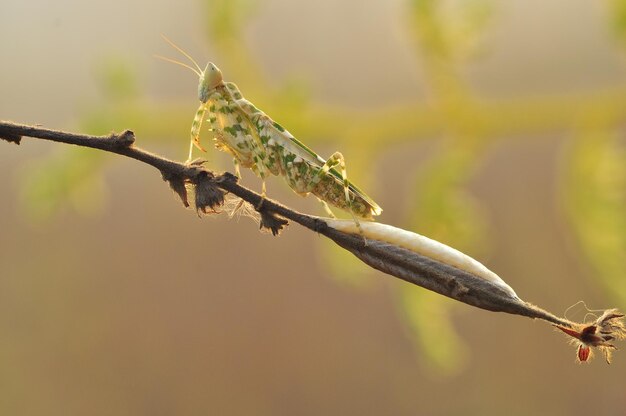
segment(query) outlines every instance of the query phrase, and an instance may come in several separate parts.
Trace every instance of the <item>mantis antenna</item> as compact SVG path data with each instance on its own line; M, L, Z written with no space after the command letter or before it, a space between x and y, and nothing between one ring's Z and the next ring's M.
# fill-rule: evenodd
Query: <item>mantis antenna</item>
M156 58L172 63L185 67L193 71L198 77L202 77L203 71L195 60L187 53L164 35L161 35L164 40L171 46L191 61L195 66L195 68L182 62L169 58L159 55L154 55Z

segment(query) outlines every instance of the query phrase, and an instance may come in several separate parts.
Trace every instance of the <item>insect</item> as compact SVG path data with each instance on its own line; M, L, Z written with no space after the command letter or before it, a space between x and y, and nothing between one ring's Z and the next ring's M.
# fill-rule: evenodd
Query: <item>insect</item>
M290 187L298 194L304 196L312 193L320 200L329 214L334 217L328 204L350 213L358 226L357 217L370 220L383 210L367 195L348 180L343 155L337 152L325 160L299 141L290 133L244 97L234 83L224 81L220 69L210 61L203 70L192 57L168 39L163 37L168 43L192 62L195 67L167 58L160 58L185 67L193 71L199 77L198 96L200 103L191 127L191 137L188 161L191 161L194 146L205 152L200 143L200 133L203 122L207 120L214 135L217 148L232 155L237 176L240 176L239 167L250 168L262 181L262 195L266 194L265 179L270 175L283 176Z

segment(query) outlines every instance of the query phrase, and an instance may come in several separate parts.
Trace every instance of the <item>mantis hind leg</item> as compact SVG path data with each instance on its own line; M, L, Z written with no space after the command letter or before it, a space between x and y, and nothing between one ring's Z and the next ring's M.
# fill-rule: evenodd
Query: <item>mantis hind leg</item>
M188 163L192 158L193 150L194 146L205 153L206 151L200 144L200 133L201 129L205 116L207 110L206 103L201 103L201 104L197 111L192 123L191 132L190 149L189 147Z
M261 179L262 183L262 188L261 193L263 198L266 199L266 180L269 172L264 164L263 165L262 157L257 157L255 164L251 167L254 173Z
M336 217L330 208L330 206L323 200L319 198L318 199L319 201L322 205L327 215L332 218L336 218Z
M234 156L233 161L234 167L237 178L241 179L240 164L239 160L235 157ZM260 171L260 173L262 180L262 197L265 198L266 196L266 186L265 175L265 171Z
M334 152L328 159L318 173L318 175L326 175L330 174L330 170L337 166L341 174L345 197L348 210L361 234L362 234L362 229L360 224L352 209L352 201L350 197L349 188L350 182L349 184L344 156L339 152ZM328 205L326 205L329 211Z
M240 164L237 158L233 158L233 162L235 170L235 174L237 177L237 178L241 179Z

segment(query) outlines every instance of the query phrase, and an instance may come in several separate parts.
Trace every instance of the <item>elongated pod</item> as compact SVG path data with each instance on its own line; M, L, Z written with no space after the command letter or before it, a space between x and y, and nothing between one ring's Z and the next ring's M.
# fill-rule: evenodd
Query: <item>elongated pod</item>
M386 242L404 248L421 255L464 271L490 282L497 286L513 297L518 298L514 290L495 273L479 262L471 257L455 249L437 241L416 233L381 223L373 222L361 222L361 234L368 239ZM354 221L337 219L325 219L326 223L331 227L340 231L358 235L360 231Z

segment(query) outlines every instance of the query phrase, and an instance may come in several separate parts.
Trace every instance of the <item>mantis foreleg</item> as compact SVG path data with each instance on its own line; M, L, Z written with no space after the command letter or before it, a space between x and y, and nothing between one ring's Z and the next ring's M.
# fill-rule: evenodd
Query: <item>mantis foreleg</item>
M192 124L191 131L191 137L188 161L191 161L192 158L193 148L195 146L202 151L205 152L207 151L200 145L200 133L202 125L207 109L206 103L201 103L196 113Z

